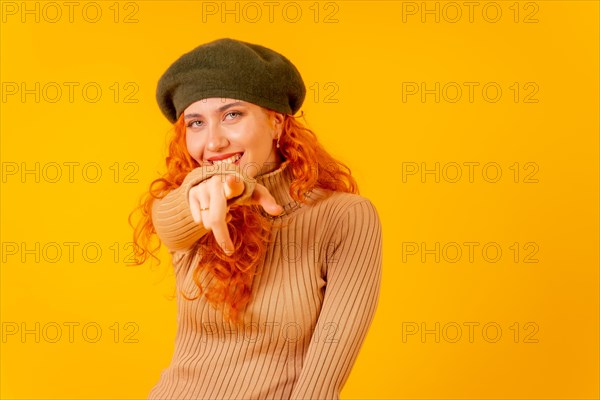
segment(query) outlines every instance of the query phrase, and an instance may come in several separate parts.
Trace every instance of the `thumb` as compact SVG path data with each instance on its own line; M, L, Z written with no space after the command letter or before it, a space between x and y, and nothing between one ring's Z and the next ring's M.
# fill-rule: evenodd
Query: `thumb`
M226 199L230 199L238 196L242 194L245 188L244 182L242 178L234 174L227 174L223 187Z
M280 215L284 210L282 206L277 203L275 199L271 194L266 187L260 184L256 184L252 197L253 202L261 205L264 210L268 213L275 216Z

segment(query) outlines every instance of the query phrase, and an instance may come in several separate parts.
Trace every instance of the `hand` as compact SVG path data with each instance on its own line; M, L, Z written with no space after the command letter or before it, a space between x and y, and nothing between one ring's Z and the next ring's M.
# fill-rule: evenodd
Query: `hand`
M227 228L227 224L231 219L227 200L242 194L245 186L241 176L234 174L227 174L223 182L223 175L215 175L190 189L189 194L190 211L195 222L201 224L208 230L213 232L215 238L226 254L232 255L234 247ZM260 204L267 213L277 216L283 212L283 208L278 204L265 186L256 183L250 204Z

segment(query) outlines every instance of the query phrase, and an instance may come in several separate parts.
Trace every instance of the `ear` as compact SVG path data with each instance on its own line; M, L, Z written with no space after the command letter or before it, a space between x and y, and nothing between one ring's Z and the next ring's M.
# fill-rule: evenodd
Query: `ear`
M271 112L270 118L271 124L273 128L273 138L274 140L278 138L281 134L283 130L284 114L276 112Z

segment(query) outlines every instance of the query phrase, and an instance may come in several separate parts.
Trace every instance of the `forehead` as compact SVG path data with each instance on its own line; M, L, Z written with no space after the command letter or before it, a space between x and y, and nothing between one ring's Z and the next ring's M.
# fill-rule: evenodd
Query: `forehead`
M183 113L192 111L195 112L211 112L218 111L224 107L228 107L232 105L237 105L246 107L250 108L259 107L251 103L238 99L228 98L212 97L214 98L207 98L199 100L189 105L184 111Z

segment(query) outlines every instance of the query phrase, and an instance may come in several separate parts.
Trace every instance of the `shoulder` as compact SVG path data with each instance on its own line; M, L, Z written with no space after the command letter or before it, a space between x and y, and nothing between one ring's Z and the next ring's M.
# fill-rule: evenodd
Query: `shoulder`
M319 192L314 198L318 201L313 205L317 210L317 214L321 216L319 225L324 229L326 236L330 236L341 229L380 229L380 221L379 214L376 207L369 198L354 193L326 191L327 192Z
M380 255L382 251L382 225L376 208L369 198L355 194L339 192L332 192L329 197L323 200L321 205L327 217L323 224L316 225L322 234L321 238L326 260L324 266L329 271L330 269L337 270L336 265L344 265L343 269L347 271L370 270L367 264L376 267L380 264Z
M321 191L315 196L316 202L315 207L330 209L338 216L349 213L360 211L362 210L378 214L375 206L370 199L361 195L352 193L332 191Z

